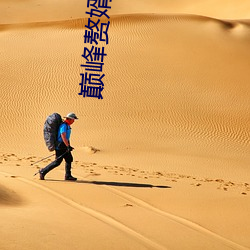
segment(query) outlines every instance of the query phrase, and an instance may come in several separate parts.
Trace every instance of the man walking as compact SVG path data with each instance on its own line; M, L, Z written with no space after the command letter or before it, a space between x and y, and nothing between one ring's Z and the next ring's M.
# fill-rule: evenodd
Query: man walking
M56 160L51 163L44 168L39 171L40 176L40 180L44 180L45 175L50 171L61 164L64 158L65 162L65 180L71 181L75 181L78 179L71 175L71 165L73 161L73 157L71 153L73 149L70 145L70 141L71 129L70 125L72 125L77 117L74 113L69 113L65 118L66 118L62 124L60 126L58 130L58 138L57 136L58 145L56 148Z

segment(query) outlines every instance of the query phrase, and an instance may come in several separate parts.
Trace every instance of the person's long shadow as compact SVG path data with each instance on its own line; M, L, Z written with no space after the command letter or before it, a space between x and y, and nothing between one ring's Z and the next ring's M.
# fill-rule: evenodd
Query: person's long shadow
M82 180L78 180L75 182L80 183L90 184L99 185L115 186L122 187L120 186L127 187L145 188L171 188L170 186L158 185L147 184L137 183L123 182L119 182L101 181L90 181Z

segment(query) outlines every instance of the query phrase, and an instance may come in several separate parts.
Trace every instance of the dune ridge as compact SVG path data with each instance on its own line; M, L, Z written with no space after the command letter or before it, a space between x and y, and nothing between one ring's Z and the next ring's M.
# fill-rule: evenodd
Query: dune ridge
M116 14L110 15L110 19L104 18L103 17L99 18L91 18L94 20L100 19L100 22L107 21L112 21L110 25L115 25L118 21L118 23L124 20L125 24L127 19L133 22L139 21L144 22L156 20L162 20L178 22L179 21L205 21L209 22L210 21L214 21L220 23L224 26L230 29L235 27L239 23L243 24L250 27L250 23L249 19L224 19L195 14L182 14L178 13L174 14L168 13L135 13L133 14ZM2 30L18 28L35 28L62 27L67 27L73 29L84 28L87 23L88 17L84 17L86 18L81 18L69 19L53 21L46 21L26 22L20 23L0 24L1 31Z

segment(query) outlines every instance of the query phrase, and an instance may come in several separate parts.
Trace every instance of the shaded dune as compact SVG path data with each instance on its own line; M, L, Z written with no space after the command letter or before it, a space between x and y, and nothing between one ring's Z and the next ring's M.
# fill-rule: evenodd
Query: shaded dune
M15 192L8 189L1 185L0 186L0 207L1 205L16 206L21 205L23 202L20 196Z

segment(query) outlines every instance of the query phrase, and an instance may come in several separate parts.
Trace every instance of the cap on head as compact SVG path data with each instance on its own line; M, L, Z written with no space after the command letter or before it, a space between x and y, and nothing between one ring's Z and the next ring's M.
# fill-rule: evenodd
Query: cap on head
M79 119L78 118L75 114L76 113L69 113L69 115L68 113L66 117L63 118L75 119Z

